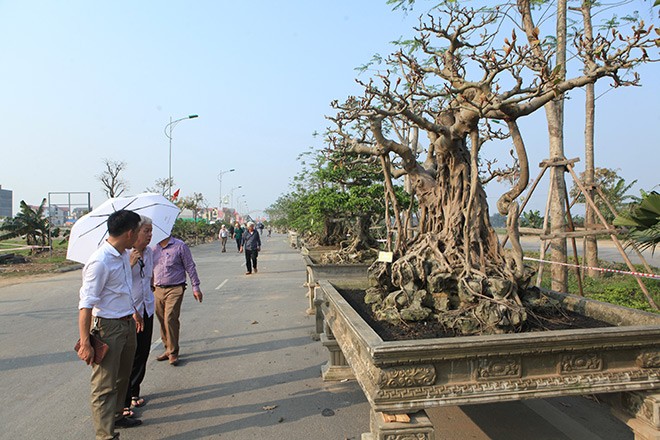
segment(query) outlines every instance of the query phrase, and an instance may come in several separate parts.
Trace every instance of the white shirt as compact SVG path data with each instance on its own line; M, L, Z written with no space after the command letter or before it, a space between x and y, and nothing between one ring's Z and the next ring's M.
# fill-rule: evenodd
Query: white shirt
M128 252L119 253L115 248L106 241L91 255L83 270L82 277L82 285L80 293L79 309L91 307L93 316L114 319L132 315L135 311L131 292L132 278Z
M150 247L146 247L143 252L142 260L144 265L142 269L139 262L132 267L132 292L135 303L136 309L141 316L146 312L149 317L153 316L155 309L155 301L153 293L151 289L151 284L153 272L153 251Z

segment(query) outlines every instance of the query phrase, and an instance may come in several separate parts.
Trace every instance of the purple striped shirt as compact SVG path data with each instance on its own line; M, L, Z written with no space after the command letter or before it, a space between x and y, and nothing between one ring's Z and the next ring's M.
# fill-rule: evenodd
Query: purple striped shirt
M156 244L153 249L154 269L153 268L154 285L173 285L184 284L186 281L186 273L188 274L194 291L199 291L200 282L190 250L186 244L182 241L171 236L167 244L164 248L160 244Z

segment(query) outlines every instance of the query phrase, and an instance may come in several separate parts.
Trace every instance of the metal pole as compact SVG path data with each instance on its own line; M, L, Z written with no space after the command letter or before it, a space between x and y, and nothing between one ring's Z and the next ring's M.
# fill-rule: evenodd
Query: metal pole
M198 118L198 114L193 114L186 117L178 119L173 121L170 115L170 122L166 126L164 130L165 134L169 140L169 159L168 182L168 191L169 199L172 200L172 149L172 131L175 125L184 120Z
M172 117L170 117L169 130L169 161L168 184L168 196L169 200L172 200L172 144Z

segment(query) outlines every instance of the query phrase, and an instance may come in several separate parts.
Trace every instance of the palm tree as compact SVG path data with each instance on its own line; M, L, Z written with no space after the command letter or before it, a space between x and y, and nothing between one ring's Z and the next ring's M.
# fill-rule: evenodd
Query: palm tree
M8 220L0 227L0 231L5 232L0 235L0 240L3 240L18 237L25 237L28 245L50 246L49 231L49 220L44 215L46 201L45 197L38 208L33 209L23 201L20 202L21 211L13 218Z
M656 246L660 243L660 194L655 191L648 193L643 193L641 200L638 204L633 205L629 211L620 213L614 221L615 225L625 227L628 231L628 235L629 241L636 243L642 250L650 248L654 251Z

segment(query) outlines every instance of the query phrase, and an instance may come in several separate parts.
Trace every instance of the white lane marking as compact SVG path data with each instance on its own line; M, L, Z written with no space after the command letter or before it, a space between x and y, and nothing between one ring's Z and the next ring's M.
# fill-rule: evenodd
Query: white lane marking
M215 288L215 290L220 290L228 281L228 279L225 279L220 285Z
M154 350L157 346L162 344L162 339L159 338L159 339L152 343L150 347L150 352L153 352Z

